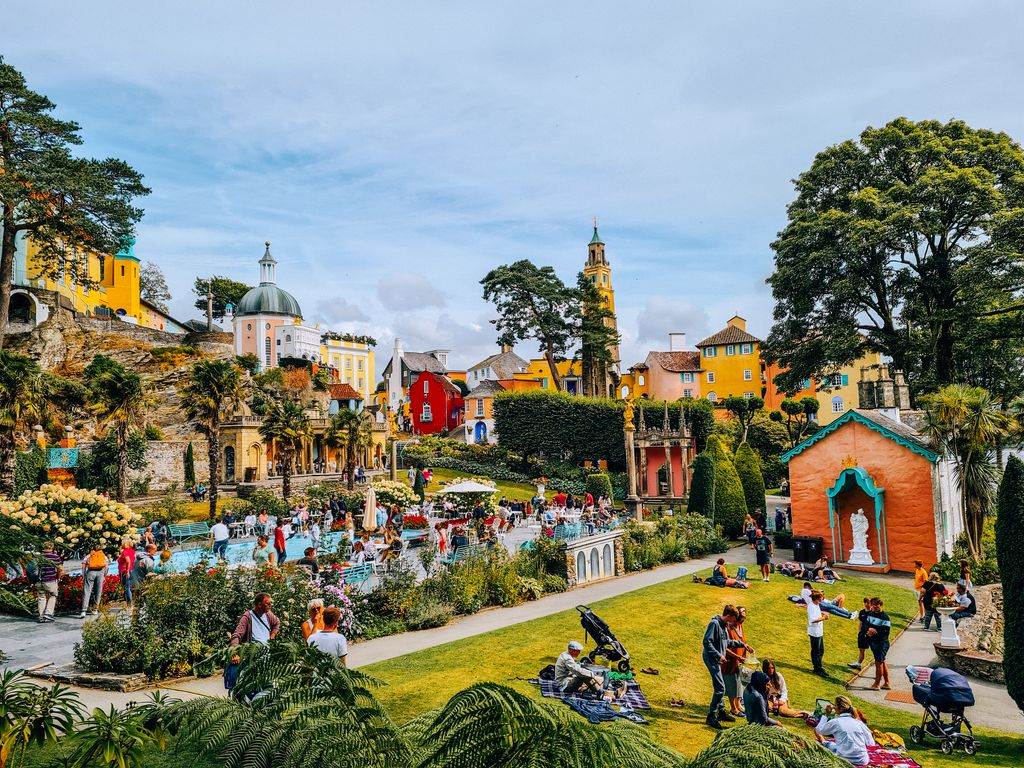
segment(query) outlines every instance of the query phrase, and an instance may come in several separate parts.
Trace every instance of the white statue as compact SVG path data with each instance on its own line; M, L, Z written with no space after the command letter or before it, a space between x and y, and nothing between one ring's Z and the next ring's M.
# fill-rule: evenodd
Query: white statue
M858 508L856 512L851 515L851 526L853 538L853 546L850 551L848 563L858 565L871 565L874 561L867 544L869 521L862 508Z

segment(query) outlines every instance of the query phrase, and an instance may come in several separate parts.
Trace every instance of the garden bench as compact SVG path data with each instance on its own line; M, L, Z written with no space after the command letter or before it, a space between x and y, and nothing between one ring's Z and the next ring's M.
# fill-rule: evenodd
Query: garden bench
M342 576L344 583L348 585L361 584L367 581L372 574L373 569L370 563L357 565L346 568L342 571Z
M428 539L429 533L427 529L403 529L401 532L401 540L411 546L421 544Z
M579 538L581 534L582 523L557 524L554 529L554 539L561 541Z
M445 565L449 565L472 558L484 555L484 546L479 544L470 544L466 546L456 549L453 553L444 557L440 558L440 562Z
M202 537L209 537L211 533L210 527L207 522L197 522L193 523L167 525L168 534L174 539L179 542L188 539Z

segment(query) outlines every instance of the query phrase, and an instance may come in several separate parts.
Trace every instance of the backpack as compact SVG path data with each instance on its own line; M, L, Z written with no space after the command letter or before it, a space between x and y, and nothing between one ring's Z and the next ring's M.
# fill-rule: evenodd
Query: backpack
M106 556L102 551L94 551L89 554L86 563L87 568L91 570L97 570L106 567L108 563Z
M25 574L27 579L30 584L37 584L40 580L40 573L39 566L36 560L32 559L25 565Z
M542 680L553 681L555 678L555 667L553 664L549 664L541 669L538 674L538 678Z

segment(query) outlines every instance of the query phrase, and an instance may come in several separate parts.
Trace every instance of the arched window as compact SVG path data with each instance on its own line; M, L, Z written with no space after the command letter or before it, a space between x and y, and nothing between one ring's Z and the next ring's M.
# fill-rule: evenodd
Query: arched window
M645 383L645 378L642 374L637 377L637 384L642 387Z
M621 397L624 398L628 397L629 393L629 387L624 385L621 389Z
M577 582L585 582L587 579L587 561L585 556L581 551L577 555Z
M840 413L844 412L845 408L843 398L839 396L832 397L832 413Z
M713 403L717 401L717 395L714 391L707 393L707 400Z

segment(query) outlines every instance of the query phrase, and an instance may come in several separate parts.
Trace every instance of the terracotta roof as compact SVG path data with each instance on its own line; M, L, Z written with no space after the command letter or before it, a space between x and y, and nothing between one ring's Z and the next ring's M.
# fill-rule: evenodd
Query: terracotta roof
M695 372L701 370L700 361L700 353L696 351L681 351L665 352L651 351L648 355L648 360L669 372Z
M760 343L760 339L735 326L728 325L716 333L696 344L697 348L724 344L749 343Z
M493 380L484 380L472 390L466 397L469 398L479 398L492 396L498 392L504 391L505 387L497 381Z
M470 367L469 371L481 368L491 368L494 374L493 378L499 379L510 378L513 374L524 371L528 366L528 362L519 356L514 351L496 353Z
M349 400L353 399L362 400L363 396L348 383L332 383L329 388L329 392L332 400Z

